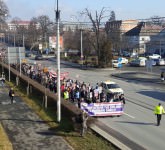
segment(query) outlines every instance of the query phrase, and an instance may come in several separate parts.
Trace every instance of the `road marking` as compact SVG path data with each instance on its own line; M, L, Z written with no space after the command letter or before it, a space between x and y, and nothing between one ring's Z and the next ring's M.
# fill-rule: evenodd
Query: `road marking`
M126 113L123 113L126 115L130 117L131 118L135 119L135 117L130 115Z

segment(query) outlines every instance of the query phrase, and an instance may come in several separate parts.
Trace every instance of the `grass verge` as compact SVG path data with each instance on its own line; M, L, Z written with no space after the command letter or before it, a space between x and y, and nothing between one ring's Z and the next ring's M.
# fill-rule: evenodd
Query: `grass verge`
M0 125L0 150L13 150L12 144L11 143L3 128L1 124Z

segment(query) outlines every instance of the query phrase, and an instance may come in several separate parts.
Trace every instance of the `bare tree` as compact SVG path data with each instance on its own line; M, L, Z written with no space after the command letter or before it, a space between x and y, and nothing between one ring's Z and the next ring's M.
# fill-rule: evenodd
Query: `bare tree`
M104 28L100 25L102 25L101 21L106 17L108 17L104 15L110 10L106 10L105 7L103 7L100 12L96 11L95 12L95 17L93 17L92 13L86 8L84 12L82 13L85 14L86 14L89 18L92 23L93 29L93 42L91 43L93 46L95 50L98 57L98 64L99 66L103 66L103 65L105 66L104 62L105 60L103 53L105 52L105 48L108 48L106 47L105 46L105 44L110 42L107 38L107 36L106 36ZM111 61L111 56L109 56L109 61ZM111 47L109 47L108 50L111 51ZM107 45L111 45L112 44L107 44ZM107 58L107 55L106 56Z
M4 23L7 17L9 17L9 10L7 6L4 1L0 0L0 22L3 23Z
M30 22L29 29L28 27L27 42L27 46L31 49L35 47L37 49L38 49L39 43L38 42L40 35L41 37L40 29L39 31L37 24L38 26L38 21L36 17L33 17Z
M6 31L8 28L6 21L6 20L9 16L9 10L7 6L4 1L0 0L0 25L1 23L0 28L0 38L4 38L6 33Z
M20 28L19 23L21 20L19 17L14 17L11 22L12 23L14 24L15 29L13 30L14 32L10 34L14 35L15 39L15 44L16 46L20 46L20 44L22 36L20 34L20 30L22 30L18 28Z
M42 43L45 43L45 48L47 48L47 42L48 38L47 35L49 28L49 27L52 23L47 15L42 15L38 17L37 16L37 21L39 24L42 35L41 39Z
M65 48L68 49L74 49L78 50L80 46L79 42L80 44L80 34L79 30L75 30L75 31L70 30L68 31L63 34L64 38Z

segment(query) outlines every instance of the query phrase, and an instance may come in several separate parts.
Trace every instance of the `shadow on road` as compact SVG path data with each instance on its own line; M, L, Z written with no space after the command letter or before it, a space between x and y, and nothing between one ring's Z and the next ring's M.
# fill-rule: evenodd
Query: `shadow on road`
M137 93L153 98L158 100L165 101L164 99L165 95L165 93L164 92L154 91L141 91Z
M140 125L155 125L155 123L150 123L140 122L136 122L124 121L116 121L114 122L121 123L133 124Z

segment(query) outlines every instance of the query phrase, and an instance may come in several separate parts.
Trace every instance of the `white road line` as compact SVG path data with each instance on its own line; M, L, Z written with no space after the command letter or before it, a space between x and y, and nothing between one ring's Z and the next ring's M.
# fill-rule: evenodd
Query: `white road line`
M130 117L131 118L135 119L135 117L130 115L126 113L123 113L126 115Z

